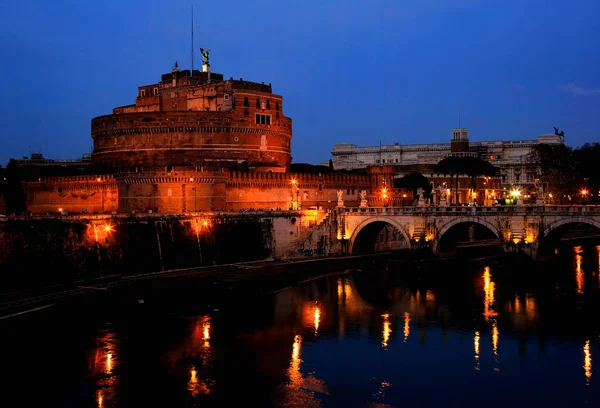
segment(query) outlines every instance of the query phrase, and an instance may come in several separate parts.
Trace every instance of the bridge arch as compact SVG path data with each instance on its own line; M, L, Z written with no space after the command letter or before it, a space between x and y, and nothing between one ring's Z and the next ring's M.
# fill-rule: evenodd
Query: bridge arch
M542 235L538 238L537 247L538 256L547 256L552 254L553 250L557 248L560 244L561 239L571 232L575 232L583 225L594 227L600 235L600 220L591 217L579 216L568 216L566 217L562 217L552 222L543 225L542 230ZM595 238L594 235L586 235L585 231L580 229L579 232L581 235L575 239Z
M486 219L482 217L458 217L450 220L441 225L436 234L436 236L433 242L432 249L434 254L438 254L440 249L440 243L445 234L453 227L460 224L473 224L480 225L484 227L490 231L501 241L503 240L501 231L499 230L498 226L490 222Z
M356 253L356 249L357 239L362 231L368 231L364 228L371 226L379 229L379 233L386 225L390 225L400 232L400 233L408 244L410 241L410 237L403 226L396 220L392 217L386 217L376 216L374 217L370 217L360 222L354 229L351 235L349 242L350 253Z
M578 217L569 217L561 218L547 225L544 225L543 232L544 230L544 236L548 235L562 226L569 224L576 224L581 223L590 225L600 229L600 220L596 220L595 218L587 217L582 217L576 216Z

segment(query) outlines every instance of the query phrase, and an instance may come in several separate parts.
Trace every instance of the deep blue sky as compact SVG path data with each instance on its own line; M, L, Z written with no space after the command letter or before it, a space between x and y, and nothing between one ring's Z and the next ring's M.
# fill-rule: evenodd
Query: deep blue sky
M293 119L293 161L316 163L329 158L333 144L346 141L358 144L447 142L461 112L462 125L469 128L471 140L533 138L558 126L565 130L567 143L572 146L600 139L600 0L309 0L195 1L195 46L211 49L211 69L226 76L273 84L273 91L284 96L284 113ZM91 151L90 118L111 112L112 107L134 103L138 85L154 83L178 60L183 69L190 66L190 0L107 0L103 1L61 0L4 1L0 6L0 76L3 82L0 104L0 164L38 150L53 158L74 158ZM196 67L202 58L196 52Z

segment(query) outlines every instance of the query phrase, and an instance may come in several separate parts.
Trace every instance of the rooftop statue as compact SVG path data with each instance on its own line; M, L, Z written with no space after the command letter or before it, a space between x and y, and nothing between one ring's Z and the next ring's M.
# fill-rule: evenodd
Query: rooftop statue
M211 65L209 63L209 53L212 51L208 50L204 50L203 48L200 48L200 51L203 57L203 64L207 65Z

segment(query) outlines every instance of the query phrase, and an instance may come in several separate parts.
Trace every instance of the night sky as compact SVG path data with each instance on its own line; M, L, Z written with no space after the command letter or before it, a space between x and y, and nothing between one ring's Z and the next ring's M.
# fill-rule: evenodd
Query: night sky
M293 119L293 161L315 163L328 159L334 143L347 142L358 144L448 142L461 114L461 125L469 128L471 140L528 139L553 131L553 125L565 130L567 143L573 147L600 139L600 1L596 0L360 0L195 1L195 68L201 67L199 47L211 49L211 70L231 77L273 84L273 91L284 96L284 113ZM91 151L90 119L111 112L112 107L134 103L138 85L155 83L178 61L182 69L190 68L190 0L84 0L23 0L1 2L0 23L3 93L0 103L0 164L40 150L48 158L75 158Z

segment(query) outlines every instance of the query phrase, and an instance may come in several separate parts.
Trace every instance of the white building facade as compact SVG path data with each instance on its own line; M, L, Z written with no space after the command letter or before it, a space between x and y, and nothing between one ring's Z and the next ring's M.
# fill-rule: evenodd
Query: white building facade
M542 135L533 140L492 141L468 142L468 131L464 128L459 129L453 129L453 142L458 134L461 140L468 143L468 152L463 152L470 156L475 156L488 161L498 169L501 180L503 186L519 185L524 187L533 186L539 168L527 158L533 147L539 144L559 145L565 143L561 136L553 134ZM332 153L333 166L335 170L348 170L364 168L375 165L387 165L398 166L398 172L403 174L402 167L408 165L425 165L434 166L440 161L451 154L451 143L425 144L413 144L403 145L397 142L392 145L370 146L359 146L347 143L342 143L334 145Z

